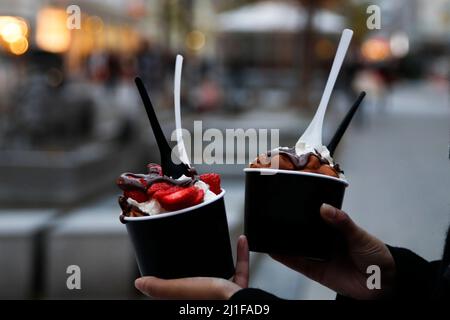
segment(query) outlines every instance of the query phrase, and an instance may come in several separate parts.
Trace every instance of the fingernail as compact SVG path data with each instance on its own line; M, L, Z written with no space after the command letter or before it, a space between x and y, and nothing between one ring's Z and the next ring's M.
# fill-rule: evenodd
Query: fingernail
M337 212L336 208L328 204L324 203L323 205L322 203L321 209L322 215L325 216L326 219L333 220L336 218Z
M141 278L139 278L135 280L135 286L138 290L142 291L144 280Z

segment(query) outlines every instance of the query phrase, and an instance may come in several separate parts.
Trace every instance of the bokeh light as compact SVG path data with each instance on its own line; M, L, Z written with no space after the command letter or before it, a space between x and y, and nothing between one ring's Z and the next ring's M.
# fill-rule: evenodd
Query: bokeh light
M3 39L7 42L12 43L18 41L22 36L22 29L21 29L19 24L13 21L6 23L2 28L0 32L1 35Z
M390 39L390 48L392 55L399 58L403 57L407 55L409 51L409 39L407 34L403 32L397 32L392 35Z
M16 55L21 55L25 53L28 49L29 46L28 41L24 36L21 36L18 40L10 43L9 46L11 53L15 54Z
M362 44L361 51L363 57L367 60L373 62L377 62L385 60L390 57L390 50L389 43L385 39L379 38L373 38L367 40Z
M47 76L47 80L49 85L53 87L56 87L62 84L64 77L62 71L56 68L52 68L48 71Z
M0 16L0 39L3 40L3 47L8 51L16 55L20 55L24 53L28 50L29 44L27 39L28 31L28 25L22 18L9 16Z
M66 25L67 15L65 11L57 8L44 8L38 12L37 18L36 37L36 44L43 50L55 53L59 53L67 51L70 45L71 38L70 31Z
M104 25L103 21L100 17L96 16L89 16L87 19L86 24L86 28L87 28L89 32L96 33L102 32Z
M206 39L205 35L201 31L195 30L193 31L192 31L187 34L185 42L186 42L186 45L190 50L197 51L201 50L205 45L206 41Z

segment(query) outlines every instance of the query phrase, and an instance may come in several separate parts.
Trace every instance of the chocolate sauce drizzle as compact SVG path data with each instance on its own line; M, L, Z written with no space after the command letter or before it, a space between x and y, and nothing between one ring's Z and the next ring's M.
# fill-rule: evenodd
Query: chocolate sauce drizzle
M287 156L290 160L291 162L294 166L296 170L303 170L306 166L308 163L310 156L313 154L319 158L320 164L325 164L329 165L330 164L328 160L322 157L319 152L318 153L316 149L316 153L312 152L300 155L296 155L295 148L291 147L293 148L281 148L276 150L270 151L267 152L267 156L272 157L273 155L280 154Z
M294 147L284 147L275 150L269 151L266 153L268 157L271 157L278 154L283 155L289 158L290 162L295 166L295 170L304 170L307 165L309 161L310 155L314 155L318 158L321 165L331 165L329 161L325 158L315 149L315 152L309 152L301 155L297 155ZM333 168L339 173L344 173L340 168L339 164L334 164Z
M144 191L154 183L159 182L167 182L174 185L179 186L187 187L193 185L197 180L198 182L197 174L194 168L191 168L189 174L191 179L177 180L167 176L161 175L161 172L153 166L148 165L149 172L150 173L146 174L122 173L116 182L119 187L123 190L137 189L143 191Z

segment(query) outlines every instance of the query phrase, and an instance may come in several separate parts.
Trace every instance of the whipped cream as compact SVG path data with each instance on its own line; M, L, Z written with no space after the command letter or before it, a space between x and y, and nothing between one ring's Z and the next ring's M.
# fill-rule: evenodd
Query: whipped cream
M183 174L182 176L181 176L177 179L176 180L181 182L185 182L193 180L192 179L192 178L187 176Z
M298 156L311 152L315 154L319 153L320 154L322 158L326 159L329 163L331 167L335 167L335 163L327 147L323 145L319 147L314 147L308 144L301 142L296 144L295 151ZM345 176L342 172L338 172L339 178L345 180L347 180Z
M200 180L193 185L196 187L204 191L204 196L203 201L208 201L213 199L218 196L217 195L211 191L210 192L209 185L204 182Z
M151 199L145 202L140 203L131 198L127 198L127 202L131 205L132 205L136 207L141 211L150 215L154 215L165 212L164 208L162 208L158 201L155 199Z
M297 144L295 148L295 151L298 156L309 153L311 152L317 154L318 152L321 156L321 157L325 159L329 162L332 167L334 167L334 161L330 154L330 153L326 146L321 145L323 146L318 147L316 146L312 146L303 142L297 143Z

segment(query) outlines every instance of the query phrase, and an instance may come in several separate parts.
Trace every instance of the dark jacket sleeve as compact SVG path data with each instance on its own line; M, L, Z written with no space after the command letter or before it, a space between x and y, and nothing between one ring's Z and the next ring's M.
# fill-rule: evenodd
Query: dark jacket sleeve
M411 299L429 299L433 296L441 263L438 261L429 262L408 249L394 247L387 245L387 246L393 257L396 267L396 273L395 277L394 290L390 296L385 298L388 299L394 300ZM343 301L352 299L338 294L335 300Z
M389 249L394 259L396 267L396 272L393 296L391 297L394 299L429 299L432 295L435 287L440 266L440 261L429 262L408 249L388 246Z

